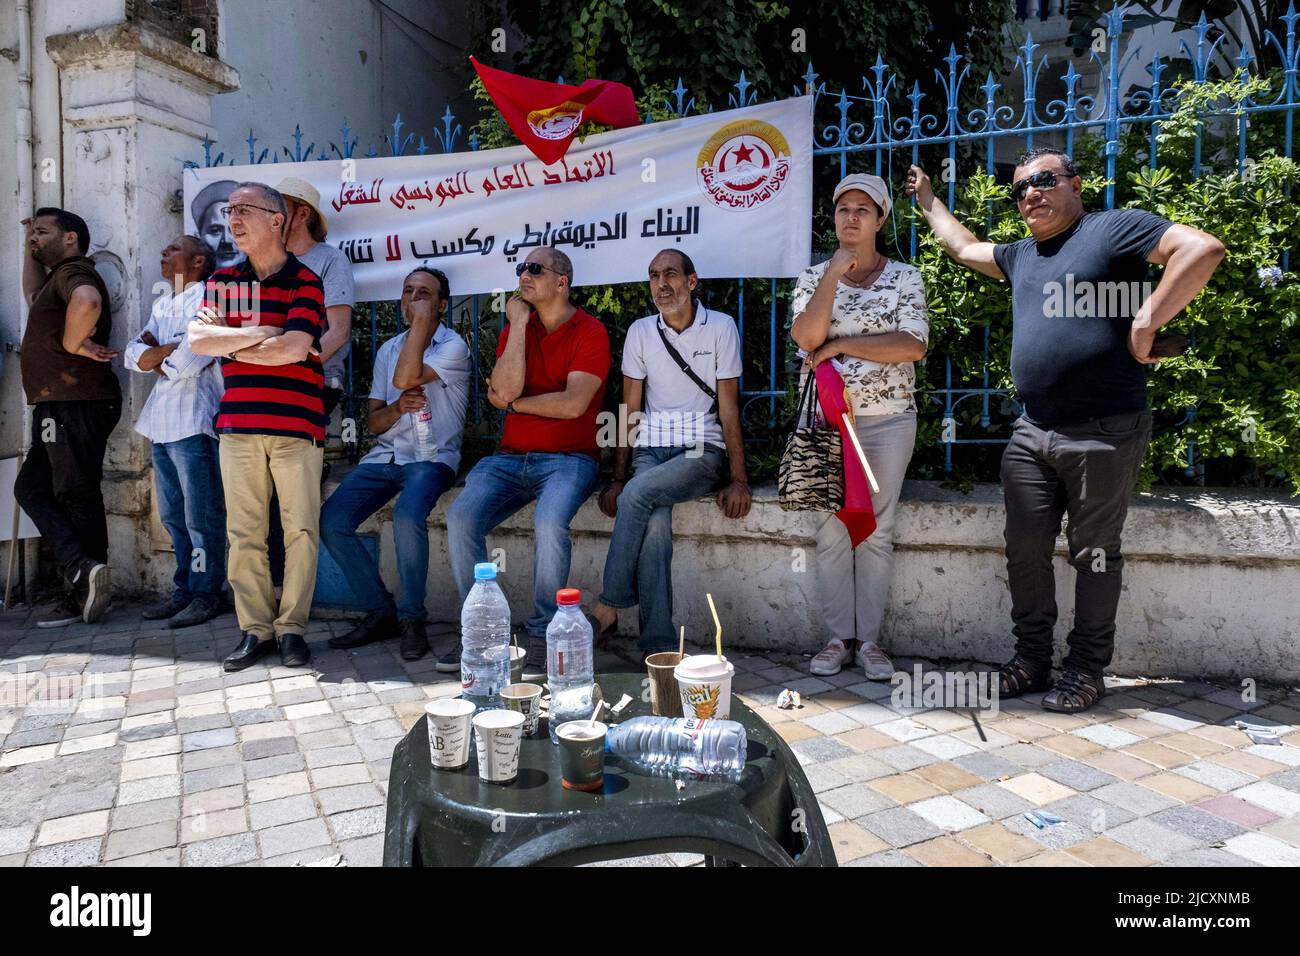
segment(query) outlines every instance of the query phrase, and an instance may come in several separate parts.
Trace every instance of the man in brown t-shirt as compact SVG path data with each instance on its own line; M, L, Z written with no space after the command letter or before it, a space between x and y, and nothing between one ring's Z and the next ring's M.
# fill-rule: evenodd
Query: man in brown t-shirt
M26 227L23 290L30 309L21 347L21 374L27 400L32 406L32 444L15 483L15 497L52 548L68 590L61 602L37 623L41 627L63 626L79 619L92 624L102 618L110 600L106 518L101 488L103 458L108 438L121 416L121 389L109 363L120 353L108 347L112 321L107 290L86 253L89 246L89 229L79 215L47 206L22 223Z

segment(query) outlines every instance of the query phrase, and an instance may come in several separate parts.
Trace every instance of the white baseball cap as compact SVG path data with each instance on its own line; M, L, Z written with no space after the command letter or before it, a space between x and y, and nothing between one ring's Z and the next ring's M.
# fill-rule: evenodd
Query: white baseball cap
M853 189L864 191L875 201L882 211L883 218L887 218L890 214L892 206L887 185L881 177L863 173L854 173L843 178L836 187L833 194L833 203L837 203L842 194Z
M320 225L317 234L313 234L313 238L318 242L325 241L328 231L328 224L326 218L320 207L320 196L318 191L309 183L297 177L290 177L281 181L276 188L284 197L291 198L308 206L317 213Z

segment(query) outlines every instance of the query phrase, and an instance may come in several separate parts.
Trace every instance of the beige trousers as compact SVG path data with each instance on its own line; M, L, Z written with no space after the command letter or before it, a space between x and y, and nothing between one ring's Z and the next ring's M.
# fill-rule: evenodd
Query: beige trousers
M319 546L320 482L324 450L304 439L276 436L244 434L221 434L219 457L226 501L228 550L227 574L241 631L254 633L259 640L305 632L313 598ZM273 488L278 494L285 548L285 570L282 597L276 608L267 548L269 509Z

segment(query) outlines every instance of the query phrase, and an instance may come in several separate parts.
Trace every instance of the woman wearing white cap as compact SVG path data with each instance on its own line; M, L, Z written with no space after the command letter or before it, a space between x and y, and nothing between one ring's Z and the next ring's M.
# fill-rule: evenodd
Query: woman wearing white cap
M843 178L833 193L835 229L839 247L829 261L808 268L799 276L791 305L793 341L807 354L805 375L825 360L835 360L847 387L856 432L880 489L872 497L877 529L854 550L844 525L830 514L817 533L817 575L821 609L831 641L812 660L810 671L817 675L833 675L855 658L871 680L890 680L894 664L877 644L893 574L893 530L900 489L913 449L917 427L914 363L926 355L929 330L924 289L918 269L886 258L877 248L877 236L893 206L884 180L874 175L854 174Z

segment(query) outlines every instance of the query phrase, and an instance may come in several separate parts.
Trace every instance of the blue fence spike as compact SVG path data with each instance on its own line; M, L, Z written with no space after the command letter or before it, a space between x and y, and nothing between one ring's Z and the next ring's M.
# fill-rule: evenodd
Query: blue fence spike
M1127 69L1142 53L1135 43L1124 44L1125 10L1117 7L1103 14L1107 42L1103 54L1088 50L1100 82L1096 94L1085 93L1084 77L1071 57L1057 70L1028 30L1012 69L1022 75L1023 88L1012 92L990 70L978 87L978 102L963 108L976 79L971 62L952 43L933 71L933 95L929 98L917 79L896 77L879 51L861 78L861 94L827 89L810 60L792 88L794 95L810 95L820 120L814 127L813 156L837 160L841 176L848 171L850 155L855 169L883 170L898 149L915 163L925 146L957 163L960 147L969 147L988 175L995 172L995 144L1029 142L1048 133L1064 136L1066 150L1073 151L1076 134L1101 132L1108 183L1104 203L1112 207L1120 132L1137 123L1149 132L1148 166L1158 166L1158 132L1177 107L1176 90L1165 81L1170 61L1156 53L1144 65L1151 82L1131 91L1119 87ZM1262 35L1282 65L1282 81L1263 103L1252 97L1231 108L1206 111L1238 122L1237 167L1244 167L1251 117L1271 112L1281 113L1284 157L1294 156L1294 116L1300 108L1300 18L1296 0L1289 0L1286 13ZM766 322L767 371L754 378L754 361L740 391L745 410L766 397L771 414L786 382L777 374L779 333L778 282L768 279L754 289L771 293L760 308L767 316L737 314L738 325L749 328L748 347L756 347L755 323ZM1212 64L1259 72L1259 50L1242 49L1228 57L1221 53L1229 35L1204 15L1178 39L1196 83L1208 82ZM983 330L986 360L978 376L961 382L949 356L943 358L943 387L931 388L928 400L941 406L946 417L979 402L978 423L994 428L989 402L997 395L1006 414L1007 391L992 387L987 356L988 327ZM484 146L473 126L463 129L448 105L432 130L403 132L407 125L398 113L382 141L396 157L411 151L424 156L435 145L444 153L456 151L463 135L469 151ZM249 163L324 159L296 123L287 145L262 149L251 127L245 142ZM662 107L673 116L689 115L698 109L680 75ZM758 90L742 69L727 99L731 107L749 106L758 101ZM201 141L203 167L235 165L242 150L229 157L209 135ZM340 145L330 144L330 157L353 158L360 140L344 117ZM1000 436L960 437L944 449L945 468L951 470L955 445L1004 442ZM1041 92L1049 88L1042 71L1060 81L1062 98L1040 103ZM917 251L916 227L913 222L899 254ZM476 296L468 313L493 317ZM1194 142L1193 172L1200 175L1200 138ZM947 182L949 203L956 199L956 176ZM1195 471L1196 444L1191 442L1187 467ZM755 308L742 279L737 290ZM364 157L380 156L372 139ZM1188 425L1195 422L1195 408L1188 410ZM906 113L895 117L901 102ZM711 113L721 105L701 107Z
M737 83L732 85L738 90L738 95L729 94L729 103L735 108L742 108L753 104L757 98L757 90L749 91L752 84L746 78L744 70L742 69Z
M683 84L681 77L678 76L675 88L672 91L676 99L676 106L665 101L665 107L677 116L684 116L694 108L695 104L695 99L693 96L688 102L684 99L688 89Z
M817 86L816 82L818 75L813 68L813 64L809 61L806 72L803 76L804 82L804 90L805 94L813 94L816 90Z

